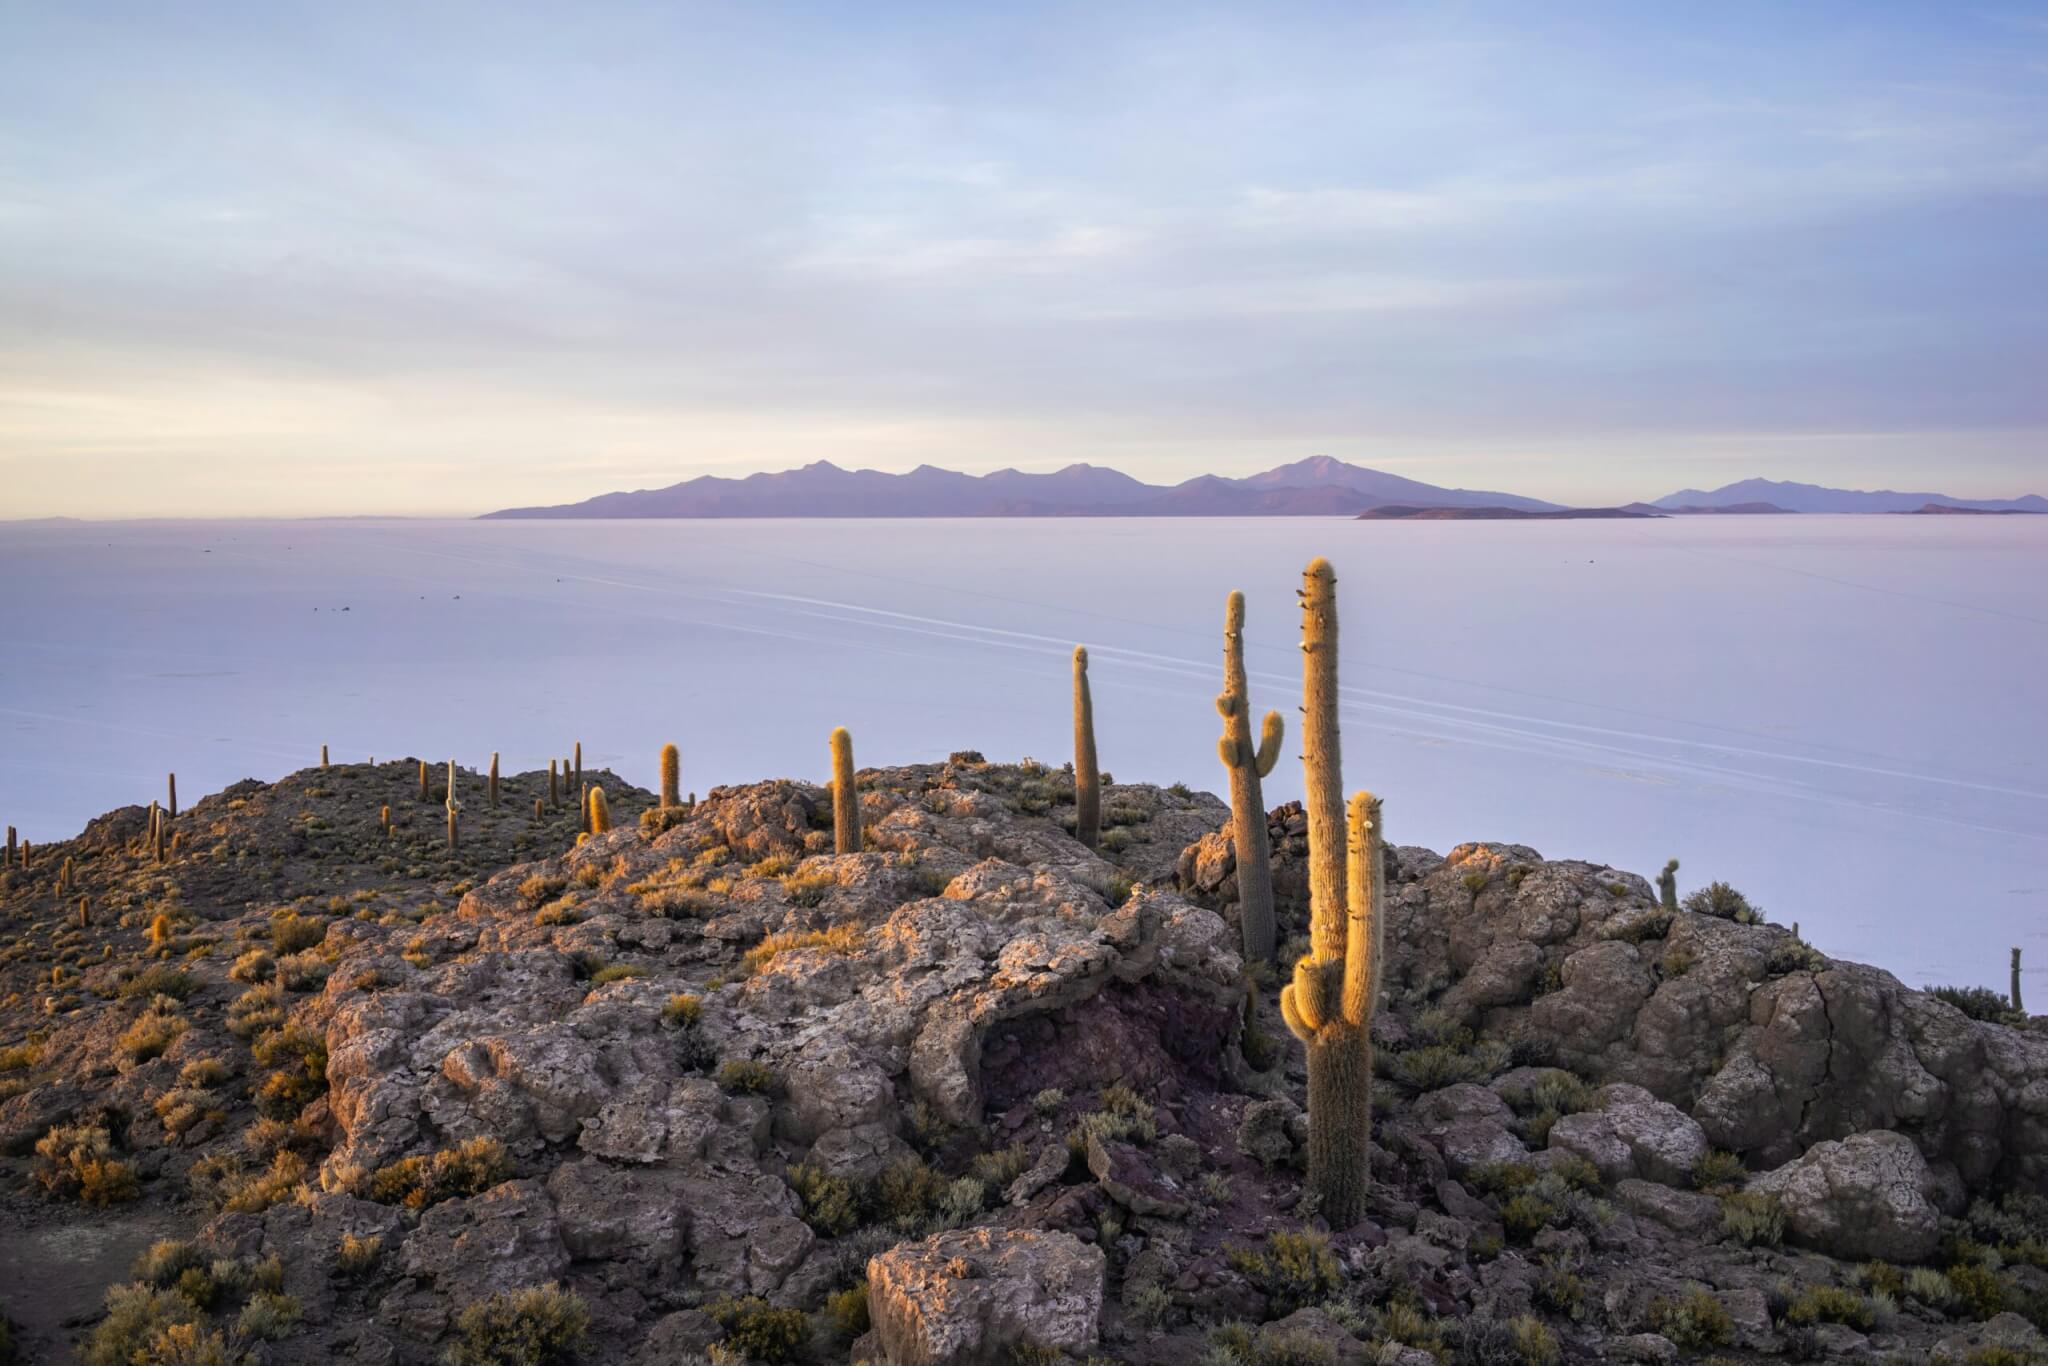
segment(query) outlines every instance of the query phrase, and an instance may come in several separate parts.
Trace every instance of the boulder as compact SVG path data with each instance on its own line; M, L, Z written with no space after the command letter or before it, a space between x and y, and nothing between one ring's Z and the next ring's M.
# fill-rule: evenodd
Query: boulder
M1618 1082L1602 1090L1603 1109L1560 1117L1550 1131L1549 1147L1575 1152L1592 1162L1608 1182L1637 1178L1669 1186L1689 1181L1692 1169L1710 1150L1702 1126L1675 1106L1657 1099L1643 1088Z
M870 1316L876 1338L891 1366L995 1366L1027 1345L1084 1354L1098 1343L1107 1262L1101 1250L1061 1232L977 1228L942 1233L881 1252L867 1263Z
M1814 1145L1803 1157L1751 1178L1748 1189L1777 1196L1784 1206L1789 1239L1836 1257L1910 1263L1925 1260L1936 1251L1940 1237L1939 1185L1916 1145L1903 1135L1887 1131L1872 1131Z

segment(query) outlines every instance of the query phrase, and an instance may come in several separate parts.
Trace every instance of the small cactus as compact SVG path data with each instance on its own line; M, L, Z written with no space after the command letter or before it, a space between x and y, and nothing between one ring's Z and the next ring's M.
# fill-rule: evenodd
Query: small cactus
M1242 592L1232 591L1226 600L1225 657L1225 688L1215 701L1224 722L1224 733L1219 740L1219 756L1229 772L1233 839L1239 896L1242 948L1246 961L1269 961L1274 957L1276 935L1270 861L1270 845L1261 782L1276 766L1285 727L1279 712L1268 711L1256 751L1252 745L1247 681L1243 653L1244 598Z
M549 761L548 780L548 792L547 803L550 808L559 807L559 781L557 761L551 757Z
M451 850L458 848L458 814L462 806L457 798L457 772L455 760L449 759L447 767L447 780L445 806L448 845Z
M323 770L329 767L329 753L327 744L322 744L320 755L320 766Z
M69 893L74 871L73 860L71 856L66 856L61 864L55 890L55 894L60 898Z
M580 832L586 834L590 833L590 795L592 789L590 783L583 783L580 788L579 797L579 812Z
M664 811L680 806L679 782L680 778L680 756L678 747L673 743L665 743L660 750L660 806Z
M835 852L841 854L860 853L863 842L859 798L856 785L850 734L845 727L834 728L830 736L835 845Z
M6 829L6 866L12 866L16 863L17 853L17 833L15 827L8 825Z
M574 771L575 779L579 784L582 782L583 772L582 749L580 739L574 743Z
M77 908L78 920L81 928L89 928L91 922L89 900L86 896L82 895L78 897Z
M391 836L392 830L390 807L387 803L380 806L380 826L382 834L387 838Z
M151 853L155 862L160 863L165 861L166 838L165 821L162 809L152 802L150 837Z
M1667 911L1676 912L1680 909L1677 893L1677 872L1680 865L1676 858L1672 858L1667 863L1657 879L1661 907Z
M601 786L591 785L588 790L587 805L589 832L593 835L603 835L612 829L611 820L605 795Z
M1074 768L1076 807L1076 838L1089 849L1096 849L1100 841L1101 791L1093 723L1092 698L1087 672L1088 658L1085 646L1077 646L1073 654Z
M178 807L176 781L176 774L172 772L167 775L167 804L169 816L174 819L178 814Z
M2024 1013L2021 986L2021 962L2022 952L2020 946L2011 947L2010 978L2010 1009L2016 1013Z
M543 799L536 797L534 801L533 815L536 822L544 821L545 817L545 804Z
M499 753L493 751L488 776L488 804L494 810L499 806L500 786L500 774Z

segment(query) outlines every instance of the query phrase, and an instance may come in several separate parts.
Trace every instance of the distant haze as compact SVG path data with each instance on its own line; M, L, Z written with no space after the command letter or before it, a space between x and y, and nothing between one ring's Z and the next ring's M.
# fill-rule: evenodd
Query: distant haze
M0 49L0 517L484 512L829 460L845 468L1051 471L1089 462L1162 486L1328 455L1424 482L1596 506L1754 477L1991 498L2030 491L2048 453L2048 20L2037 6L1620 3L968 5L438 4L134 6L86 1L8 7Z

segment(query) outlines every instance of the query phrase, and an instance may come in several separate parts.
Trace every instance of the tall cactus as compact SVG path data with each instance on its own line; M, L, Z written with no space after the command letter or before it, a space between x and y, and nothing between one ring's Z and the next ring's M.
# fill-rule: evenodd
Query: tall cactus
M660 806L664 811L681 806L679 785L680 779L680 755L678 747L672 742L663 745L660 752Z
M175 772L167 774L168 815L174 819L178 814L178 805Z
M1276 936L1270 862L1270 844L1260 781L1275 768L1284 733L1284 722L1278 711L1267 712L1256 751L1252 744L1247 680L1243 652L1244 597L1234 590L1227 597L1224 639L1225 686L1215 703L1224 721L1224 732L1219 741L1219 756L1229 772L1233 838L1240 909L1242 948L1246 961L1269 961L1274 957Z
M16 863L17 849L17 833L15 827L9 824L6 828L6 866L12 866Z
M80 928L88 928L90 924L90 906L88 897L80 894L77 904L77 913Z
M578 740L574 744L574 769L575 781L580 785L583 780L582 743Z
M422 803L430 801L428 767L424 760L419 760L418 765L418 798Z
M55 895L61 898L69 893L74 874L74 865L72 857L67 855L61 864L55 889Z
M861 853L863 840L859 799L856 784L850 734L844 726L832 730L830 740L835 846L836 854Z
M1303 757L1313 935L1326 916L1339 916L1346 889L1345 818L1339 733L1338 636L1334 571L1325 559L1318 557L1304 570L1304 587L1298 593L1302 607L1302 650L1304 658ZM1339 933L1340 920L1330 919L1330 935ZM1334 938L1328 946L1332 954L1341 950Z
M1076 805L1076 838L1090 849L1098 848L1100 837L1100 780L1093 722L1092 699L1088 676L1088 656L1085 646L1077 646L1073 654L1074 770Z
M2010 983L2010 1009L2016 1013L2024 1013L2021 986L2021 948L2016 946L2011 948Z
M380 809L380 829L384 837L389 838L392 832L390 809L389 804L381 804Z
M607 801L602 786L592 785L588 788L587 805L589 832L592 836L608 833L612 827Z
M1677 895L1677 882L1676 875L1680 865L1676 858L1672 858L1667 863L1657 879L1661 904L1663 909L1676 913L1680 908Z
M557 761L551 757L549 764L548 793L547 801L549 808L555 808L559 806L559 795Z
M322 744L320 756L320 766L323 770L329 767L329 752L327 744Z
M1348 826L1348 907L1317 901L1312 910L1311 953L1297 962L1292 983L1283 988L1280 1001L1283 1019L1308 1050L1308 1185L1319 1198L1318 1210L1334 1229L1347 1229L1363 1218L1369 1184L1372 1064L1371 1028L1383 931L1380 914L1384 885L1380 802L1363 790L1351 799Z
M489 807L495 809L499 806L500 786L500 753L493 751L491 758L487 786Z
M458 848L458 814L462 806L457 797L457 776L456 763L452 758L448 761L445 806L447 838L448 845L451 850Z

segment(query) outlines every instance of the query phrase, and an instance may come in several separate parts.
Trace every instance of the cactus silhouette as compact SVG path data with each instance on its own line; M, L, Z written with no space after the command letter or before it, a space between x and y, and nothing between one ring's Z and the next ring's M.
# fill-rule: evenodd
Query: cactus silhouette
M1226 602L1224 691L1215 699L1225 730L1218 743L1219 756L1229 773L1233 839L1240 908L1242 950L1247 961L1269 961L1274 957L1276 936L1270 861L1270 843L1260 781L1276 766L1285 725L1278 711L1266 713L1257 750L1252 745L1247 681L1243 655L1244 598L1242 592L1231 591Z
M557 761L551 757L549 762L548 793L547 802L550 808L559 807L559 795Z
M2011 949L2010 982L2010 1008L2017 1013L2024 1013L2024 1009L2021 990L2021 948L2016 946Z
M17 835L15 827L8 825L6 829L6 866L14 866L17 856Z
M176 776L174 772L167 774L168 814L174 819L178 813L178 808L176 782Z
M612 827L608 806L602 786L593 785L588 788L587 802L589 830L592 835L601 835L609 832Z
M488 775L488 802L490 807L495 809L499 806L500 784L499 752L493 752Z
M856 783L850 734L843 726L832 731L830 738L835 845L835 852L842 854L861 852L863 842L860 807Z
M1076 646L1073 655L1074 771L1076 806L1076 839L1091 849L1097 848L1100 838L1100 781L1093 723L1092 698L1088 676L1088 656L1085 646Z
M450 850L458 848L458 814L462 806L457 798L457 773L455 760L449 759L447 767L447 778L445 804L447 839Z
M329 754L327 744L322 744L321 749L320 762L320 766L323 770L329 767Z
M673 743L665 743L660 752L660 808L667 810L681 805L679 786L680 776L680 756L678 747Z
M576 782L581 783L583 779L582 747L580 740L574 743L574 774Z
M1371 1024L1376 998L1382 927L1380 911L1384 882L1380 802L1367 791L1351 798L1348 826L1348 906L1319 902L1312 907L1310 954L1300 959L1280 1001L1283 1019L1307 1049L1309 1081L1308 1186L1319 1197L1318 1210L1334 1229L1348 1229L1363 1217L1368 1186L1372 1065Z
M1657 880L1661 905L1666 910L1675 912L1680 909L1677 894L1676 874L1680 865L1675 857L1668 861Z

